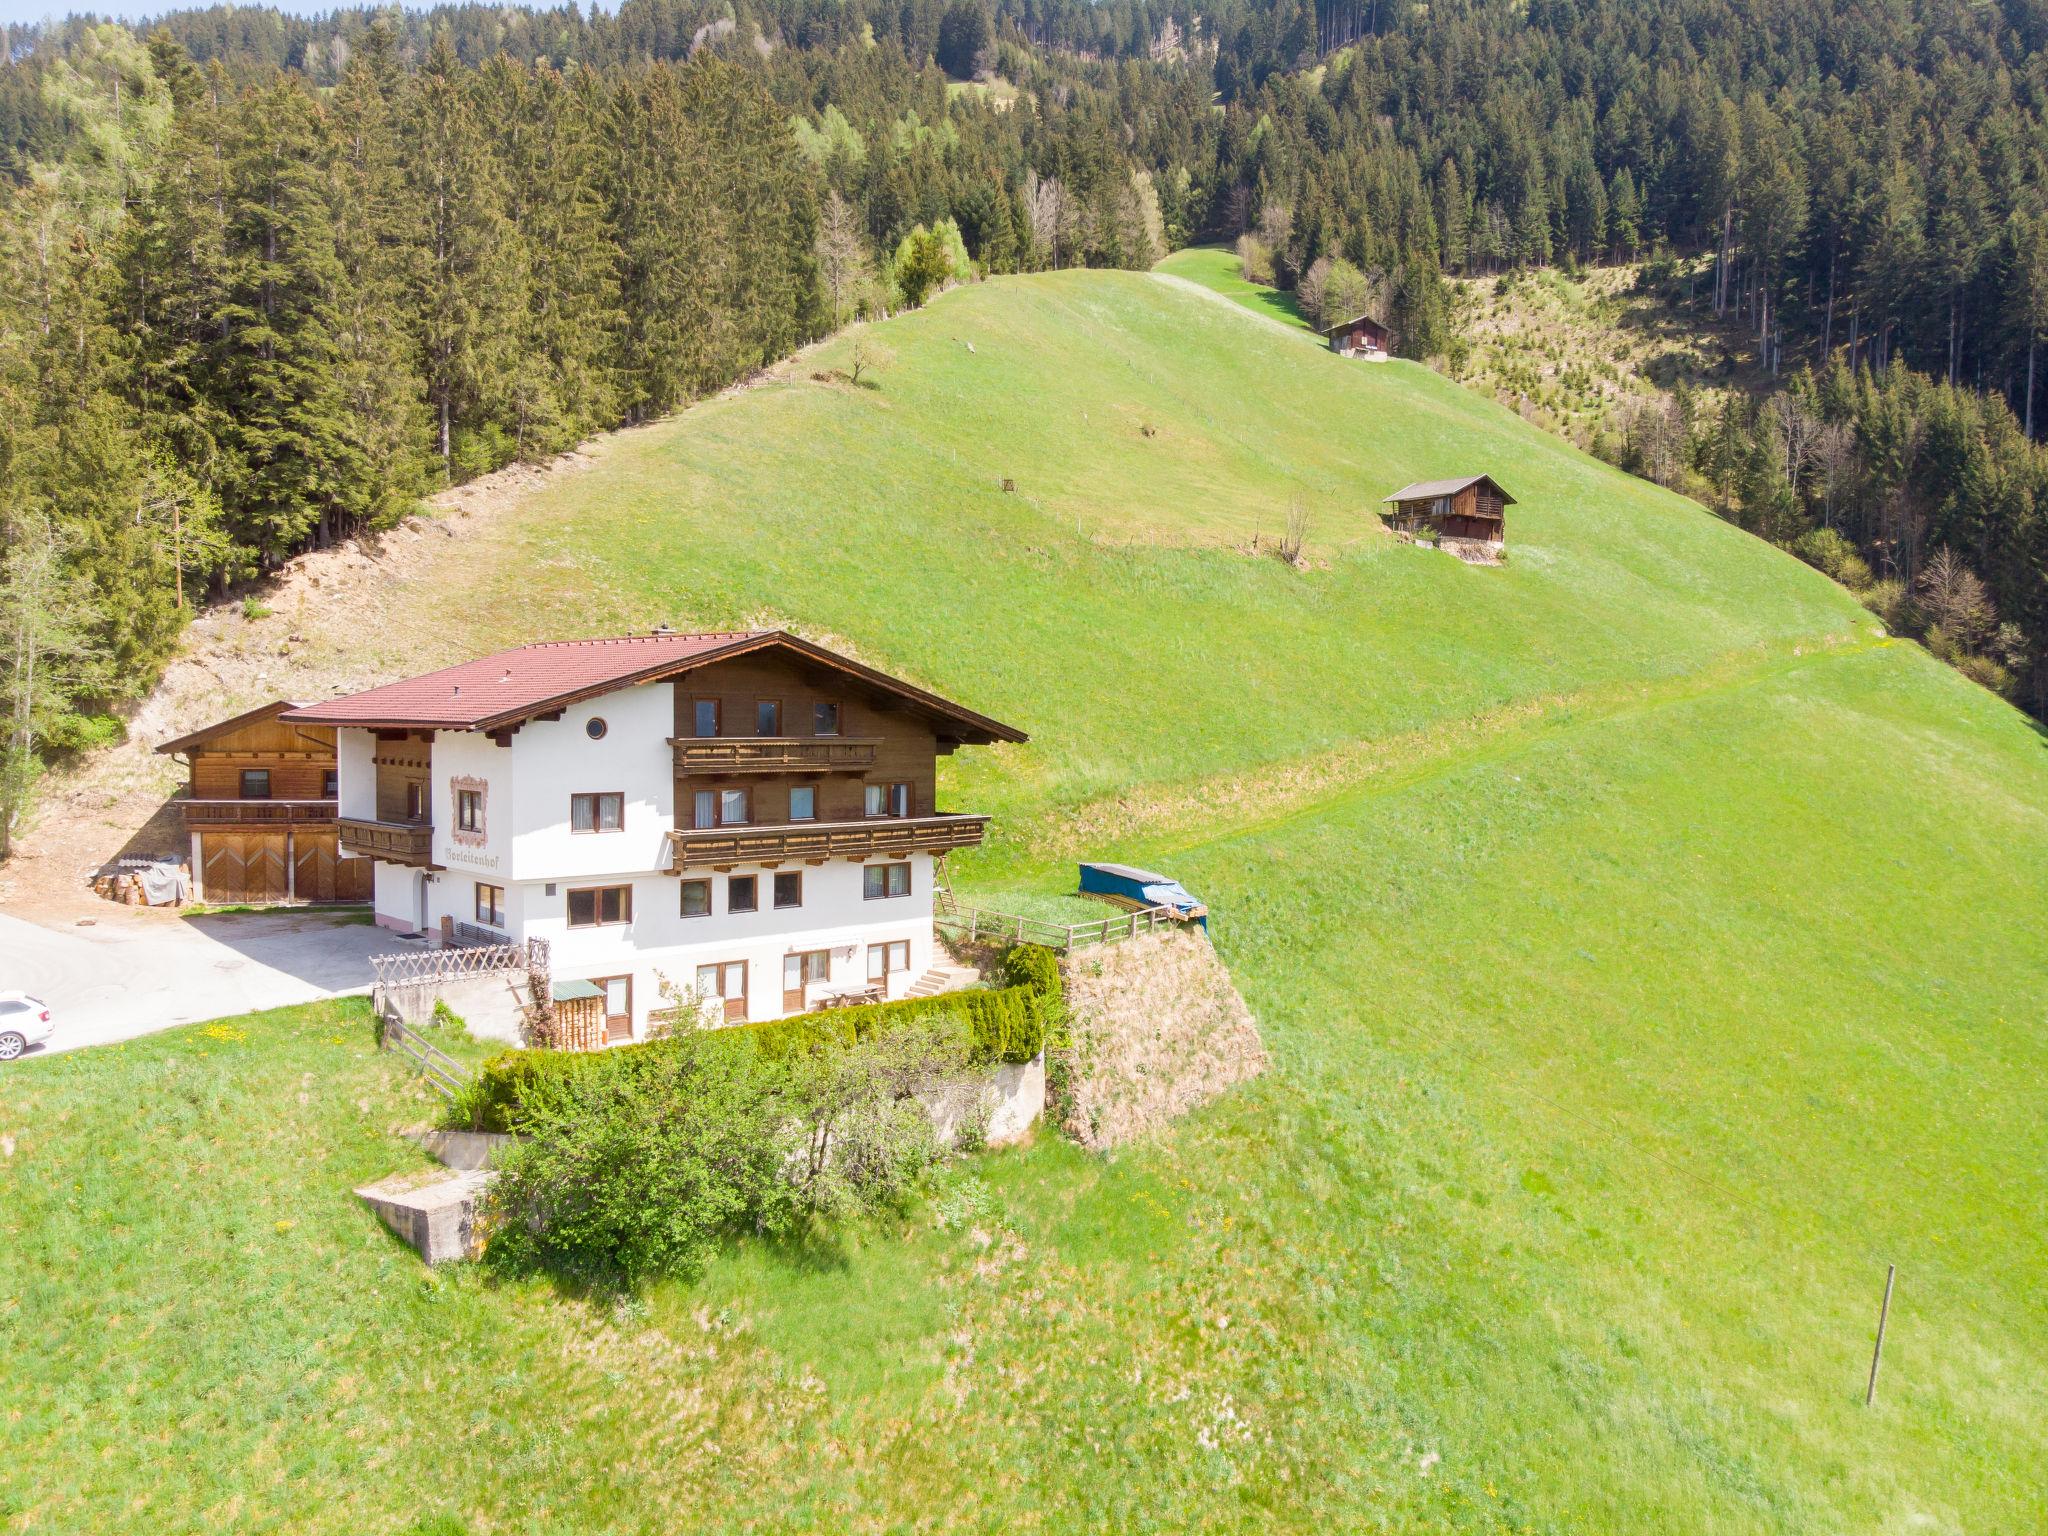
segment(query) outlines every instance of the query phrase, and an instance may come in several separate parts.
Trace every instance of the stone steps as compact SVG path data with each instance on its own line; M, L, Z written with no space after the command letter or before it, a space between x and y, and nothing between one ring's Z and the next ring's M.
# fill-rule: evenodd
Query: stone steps
M914 983L906 995L911 998L927 998L970 987L980 980L979 972L971 967L940 965L928 970Z

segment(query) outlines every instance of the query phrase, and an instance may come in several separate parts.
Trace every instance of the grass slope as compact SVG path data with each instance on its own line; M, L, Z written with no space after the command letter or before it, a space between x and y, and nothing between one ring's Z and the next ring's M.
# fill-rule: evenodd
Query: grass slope
M1157 264L1154 271L1199 285L1259 314L1293 328L1313 333L1313 328L1291 292L1255 283L1245 278L1237 255L1227 247L1197 246L1176 251Z
M2022 1530L2042 1508L2048 1140L2035 1104L2048 980L2048 781L2041 737L2009 708L1873 626L1820 577L1678 500L1614 474L1418 368L1348 366L1223 303L1151 277L1070 273L960 291L875 333L893 355L874 390L821 381L844 341L791 377L620 439L411 598L464 593L488 640L645 622L797 619L1033 731L1033 744L949 762L946 799L1002 814L1002 839L958 871L965 891L1056 895L1078 850L1166 863L1213 904L1216 940L1262 1020L1277 1070L1151 1143L1102 1160L1052 1142L957 1169L928 1208L828 1252L739 1248L701 1281L613 1314L533 1288L420 1276L345 1193L407 1155L379 1132L407 1111L351 1008L303 1010L15 1068L0 1077L3 1342L22 1402L0 1504L21 1528L382 1530L437 1513L474 1532L692 1528L1803 1532ZM1478 571L1370 533L1370 505L1390 485L1468 467L1493 469L1518 495L1510 566ZM1299 496L1319 511L1309 571L1240 552ZM1902 1267L1879 1407L1860 1404L1884 1262Z

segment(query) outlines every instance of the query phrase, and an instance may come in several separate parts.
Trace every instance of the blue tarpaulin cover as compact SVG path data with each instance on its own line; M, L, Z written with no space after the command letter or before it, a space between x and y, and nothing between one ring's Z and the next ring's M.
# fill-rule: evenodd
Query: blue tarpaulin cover
M1082 863L1079 867L1081 890L1085 893L1117 896L1149 906L1167 906L1184 919L1191 919L1206 927L1206 906L1194 897L1177 881L1163 874L1114 863Z

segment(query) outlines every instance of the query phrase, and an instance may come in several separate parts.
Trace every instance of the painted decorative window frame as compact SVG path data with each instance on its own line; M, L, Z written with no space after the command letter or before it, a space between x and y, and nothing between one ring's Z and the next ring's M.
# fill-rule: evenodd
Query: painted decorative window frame
M488 842L488 780L478 777L458 775L450 778L450 840L454 845L481 849ZM458 810L460 795L466 791L474 791L478 797L478 820L474 831L461 828Z

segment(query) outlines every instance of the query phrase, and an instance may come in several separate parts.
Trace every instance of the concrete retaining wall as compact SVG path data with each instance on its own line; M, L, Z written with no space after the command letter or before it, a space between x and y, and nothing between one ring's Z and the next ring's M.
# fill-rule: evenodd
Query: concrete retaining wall
M986 1114L985 1144L995 1146L1009 1145L1024 1139L1042 1115L1045 1104L1045 1064L1043 1053L1023 1064L1001 1063L988 1077L976 1083L959 1086L942 1093L928 1104L942 1144L953 1145L968 1121Z
M387 1007L409 1025L430 1023L436 1002L444 1002L476 1038L500 1041L513 1046L523 1045L527 980L524 969L507 970L446 980L427 980L390 987L381 994Z

